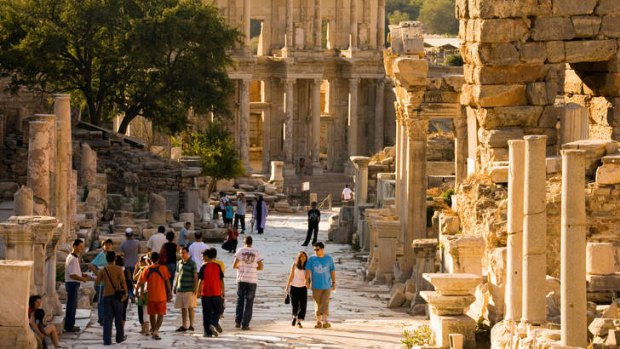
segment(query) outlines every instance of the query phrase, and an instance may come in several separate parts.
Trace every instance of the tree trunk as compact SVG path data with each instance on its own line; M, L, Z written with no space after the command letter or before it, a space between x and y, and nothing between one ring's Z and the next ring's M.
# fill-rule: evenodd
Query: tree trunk
M121 134L126 134L129 125L137 115L132 115L126 114L121 122L121 123L117 132Z
M210 198L212 193L213 193L216 187L216 185L217 179L212 177L211 176L212 180L209 183L207 187L207 193L208 193L207 197Z

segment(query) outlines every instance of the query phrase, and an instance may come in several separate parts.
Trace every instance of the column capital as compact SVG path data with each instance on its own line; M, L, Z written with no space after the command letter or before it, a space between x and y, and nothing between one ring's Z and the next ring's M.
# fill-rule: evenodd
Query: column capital
M360 83L361 79L358 77L351 77L353 78L349 78L350 85L351 84L358 85Z
M288 78L283 78L281 79L281 83L285 85L292 85L296 84L297 80L296 78L292 78L286 77Z
M323 78L321 76L320 78L318 77L314 78L312 80L314 84L318 84L319 85L323 82Z
M426 140L428 131L428 119L413 119L409 118L404 120L407 131L408 137L412 140Z

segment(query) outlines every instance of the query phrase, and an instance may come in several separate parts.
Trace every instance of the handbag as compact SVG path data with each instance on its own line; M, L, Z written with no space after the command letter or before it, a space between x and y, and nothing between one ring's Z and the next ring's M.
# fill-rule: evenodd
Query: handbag
M107 268L104 268L104 272L105 271L108 278L112 285L115 290L114 295L115 299L122 301L126 296L126 292L125 290L121 288L117 289L110 276L108 272Z
M284 304L290 304L290 297L289 293L287 293L285 298L284 300Z

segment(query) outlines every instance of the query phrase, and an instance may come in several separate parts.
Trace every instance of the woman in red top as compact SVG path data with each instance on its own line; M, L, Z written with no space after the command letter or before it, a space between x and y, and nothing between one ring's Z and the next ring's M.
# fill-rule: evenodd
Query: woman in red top
M45 312L42 308L42 297L38 295L34 295L29 298L29 302L28 315L30 327L41 340L45 344L45 337L49 336L52 340L53 344L55 348L59 348L59 341L58 334L56 330L55 326L51 325L45 326L44 324Z

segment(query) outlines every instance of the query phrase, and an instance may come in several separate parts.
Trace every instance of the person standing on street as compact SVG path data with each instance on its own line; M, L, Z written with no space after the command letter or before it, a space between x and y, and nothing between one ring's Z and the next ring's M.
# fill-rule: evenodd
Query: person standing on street
M167 266L170 274L170 285L174 284L176 265L177 267L177 257L178 245L174 241L174 231L168 231L165 236L167 241L162 247L160 253L160 264Z
M160 253L162 247L166 241L165 234L165 227L163 226L159 226L158 228L158 232L151 236L147 242L147 246L148 252L155 252Z
M320 217L321 213L317 208L317 204L316 201L311 203L311 208L308 212L308 230L306 238L302 246L308 246L311 238L314 245L317 241L317 237L319 228Z
M202 241L202 233L198 231L194 233L195 237L195 242L189 246L189 251L191 258L195 263L197 268L199 269L203 262L202 257L202 252L210 247Z
M286 293L289 294L292 307L293 317L292 326L298 325L297 327L302 328L301 320L302 322L305 318L307 306L307 293L305 268L308 258L307 254L302 251L298 253L295 261L291 267L288 282L286 288Z
M239 227L239 222L241 225L241 230L240 234L245 234L245 219L247 204L245 197L245 194L240 192L238 195L236 211L234 218L234 223L233 225L236 231Z
M96 275L108 264L106 258L107 253L113 250L113 241L111 238L106 240L102 241L102 249L91 262L88 266L91 271ZM95 284L95 288L97 296L97 304L98 324L103 327L103 318L104 314L103 303L103 283L97 282Z
M315 313L317 321L314 328L330 328L331 324L328 321L329 310L330 292L336 290L336 281L335 268L332 257L325 254L323 242L317 242L314 246L314 250L316 255L309 258L306 264L306 286L312 289L312 297L315 303Z
M189 231L191 228L191 222L186 222L184 226L181 230L179 234L178 243L179 247L183 247L188 245L188 237Z
M203 252L203 258L204 262L198 274L199 281L196 290L196 298L200 297L202 302L204 332L203 336L208 337L218 336L222 331L219 321L220 315L222 311L225 292L224 285L224 274L219 264L214 262L216 255L216 249L208 249Z
M147 312L150 318L152 338L156 340L160 340L159 331L166 313L166 302L172 300L171 286L169 281L170 277L168 269L166 266L159 264L159 254L153 251L150 258L153 264L143 271L139 283L141 295L144 291L145 284L147 284Z
M138 261L138 255L140 247L139 241L133 238L134 234L132 228L127 228L125 231L126 240L121 243L120 248L121 253L124 255L124 265L129 274L133 276L135 271L135 266ZM129 297L132 302L135 302L135 298L133 290L134 288L133 279L128 284L129 293Z
M176 295L175 300L175 309L181 309L182 319L182 325L176 330L177 332L194 331L194 309L197 305L196 301L195 292L198 282L198 277L196 263L190 258L189 249L184 246L181 249L181 259L177 262L176 277L173 289ZM188 322L189 317L189 326L187 326Z
M104 311L103 328L103 339L104 345L112 345L112 324L114 321L116 332L116 343L119 344L125 341L123 317L123 303L127 298L127 286L124 273L122 267L116 265L116 256L115 252L111 251L106 254L106 259L109 264L99 271L96 282L104 284L103 295L103 307ZM122 297L116 293L121 290L123 291Z
M253 241L252 236L246 236L244 240L244 247L240 249L236 252L232 268L237 270L237 299L235 323L235 327L244 330L250 330L250 323L252 316L253 306L256 289L259 270L263 270L263 259L258 250L252 247Z
M253 220L256 225L258 234L263 234L266 223L266 219L268 214L268 209L262 195L258 195L258 199L253 208Z
M349 202L353 200L353 191L349 188L348 184L345 184L345 188L343 190L341 194L341 200L344 202Z
M65 315L65 321L64 332L79 332L80 328L75 325L75 319L78 302L78 293L81 282L91 281L94 279L88 276L83 276L80 267L80 257L84 250L84 242L80 239L74 239L72 246L72 252L67 257L65 264L65 286L67 294L67 301Z

